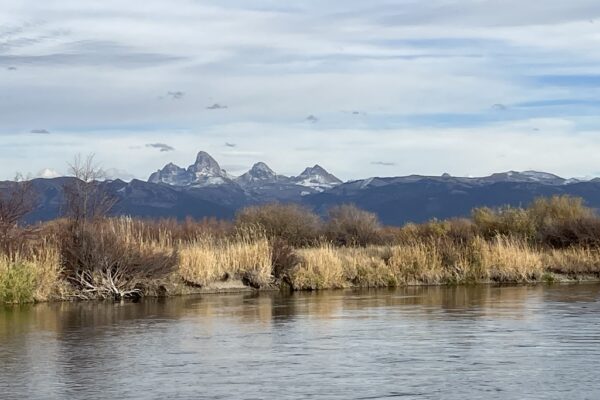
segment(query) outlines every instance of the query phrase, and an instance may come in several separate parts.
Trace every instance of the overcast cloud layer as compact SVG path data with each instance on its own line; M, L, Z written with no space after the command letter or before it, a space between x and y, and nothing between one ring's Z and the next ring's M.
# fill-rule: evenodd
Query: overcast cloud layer
M483 175L510 169L538 169L570 177L600 175L597 158L600 153L600 51L600 3L596 1L437 0L305 1L285 2L272 0L164 1L0 0L0 179L10 178L17 171L34 175L46 169L65 172L65 163L77 153L95 152L97 159L117 177L142 179L171 160L186 167L200 150L208 151L230 172L238 175L257 161L264 161L281 174L298 174L305 166L320 163L342 179L411 174Z

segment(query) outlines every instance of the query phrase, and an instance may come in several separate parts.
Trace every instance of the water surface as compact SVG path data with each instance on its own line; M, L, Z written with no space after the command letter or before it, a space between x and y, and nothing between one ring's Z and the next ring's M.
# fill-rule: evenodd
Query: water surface
M0 399L295 399L308 398L341 399L415 398L422 399L600 399L600 284L583 284L565 286L417 288L363 291L335 291L287 295L276 293L216 295L117 304L105 303L45 304L0 309Z

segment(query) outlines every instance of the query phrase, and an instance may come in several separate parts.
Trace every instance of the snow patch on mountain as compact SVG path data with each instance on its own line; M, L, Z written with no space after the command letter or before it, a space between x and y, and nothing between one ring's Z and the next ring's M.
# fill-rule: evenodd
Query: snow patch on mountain
M258 162L247 172L236 179L236 182L242 186L254 185L259 184L265 184L274 183L288 179L287 177L277 175L268 165L262 162Z
M152 174L148 181L152 183L161 183L176 186L190 186L199 187L220 185L230 183L233 178L224 170L219 165L208 153L202 151L197 154L195 163L185 169L172 163L167 164L164 168Z
M317 164L313 167L306 168L299 176L292 178L292 182L301 186L312 188L320 192L342 184L342 181Z

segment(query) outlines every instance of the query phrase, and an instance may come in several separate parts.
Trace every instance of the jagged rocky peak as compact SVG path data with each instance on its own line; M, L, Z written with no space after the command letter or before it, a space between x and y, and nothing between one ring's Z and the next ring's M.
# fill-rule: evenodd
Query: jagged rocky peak
M278 176L268 165L263 162L258 162L253 165L251 169L247 173L253 177L259 179L272 179Z
M162 171L165 172L173 172L185 171L185 169L180 167L175 164L171 162L172 163L169 163L164 167Z
M336 186L342 183L342 181L317 164L315 166L306 168L301 174L293 179L296 184L313 188L320 191Z
M163 183L176 186L183 186L187 185L191 183L191 177L185 169L178 166L173 163L169 163L164 167L151 175L148 181L151 183Z
M197 155L195 163L188 167L188 171L192 172L198 176L217 176L226 175L226 172L223 170L215 159L207 153L201 150Z
M276 174L268 165L263 162L259 162L254 164L250 170L235 180L242 186L249 185L265 183L274 183L282 181L288 178Z
M195 163L191 165L186 169L180 167L172 163L167 164L164 168L156 172L149 177L149 182L154 183L162 183L177 186L206 186L217 185L229 182L231 180L226 171L222 169L214 158L204 151L200 151L197 155Z
M220 185L228 183L232 183L232 177L229 176L226 171L222 169L216 160L206 152L200 151L197 155L195 163L189 166L187 170L192 176L192 181L191 185L200 187L209 186Z
M293 178L276 174L265 162L258 162L247 172L238 178L234 178L221 168L217 161L205 151L200 151L197 155L195 162L186 169L180 167L172 163L167 164L163 169L159 170L150 176L149 183L161 183L176 186L184 186L197 187L214 186L226 184L237 184L243 187L247 186L260 187L265 183L267 188L274 184L280 184L287 187L296 185L310 188L314 191L323 191L338 185L343 182L319 165L307 168L298 176Z

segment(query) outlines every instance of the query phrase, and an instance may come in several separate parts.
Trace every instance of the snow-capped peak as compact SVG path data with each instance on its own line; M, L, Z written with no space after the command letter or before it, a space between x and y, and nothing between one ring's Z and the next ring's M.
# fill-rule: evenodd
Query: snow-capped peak
M188 171L194 174L197 178L206 177L227 177L227 173L223 170L221 168L218 163L214 158L204 151L200 151L197 155L195 163L189 166Z
M520 174L528 177L534 180L541 180L539 181L548 180L560 180L564 179L556 175L549 173L530 170L527 171L524 171L520 173Z
M277 181L286 178L278 176L266 163L260 162L254 164L250 170L236 179L237 182L242 186L251 184L260 183L273 183Z
M258 162L253 165L249 172L250 173L255 176L267 176L272 177L276 176L275 172L266 164L263 162Z
M292 179L296 184L313 188L316 190L321 191L334 187L342 183L338 178L331 174L318 164L314 166L306 168L300 175Z
M243 187L264 184L275 184L304 186L315 191L323 191L338 185L343 182L331 174L319 165L307 168L298 176L291 178L281 175L277 175L265 162L259 162L253 165L249 171L236 179L223 170L214 158L204 151L200 151L197 155L195 162L186 169L170 163L150 176L149 183L162 183L175 186L212 186L236 183Z
M176 186L209 186L222 184L231 180L231 178L208 153L201 151L197 155L195 163L191 165L186 169L180 167L172 163L167 164L164 168L156 172L149 177L149 182L154 183L163 183Z

